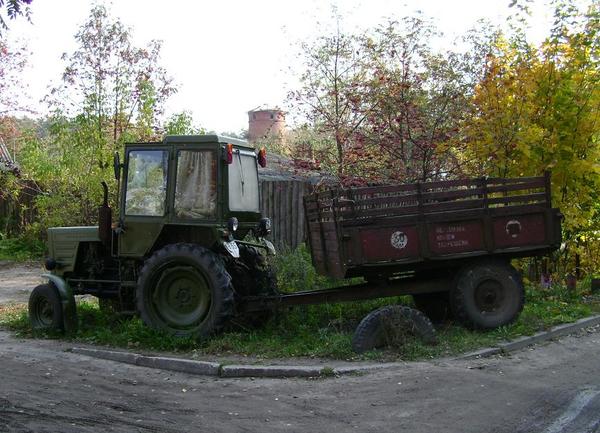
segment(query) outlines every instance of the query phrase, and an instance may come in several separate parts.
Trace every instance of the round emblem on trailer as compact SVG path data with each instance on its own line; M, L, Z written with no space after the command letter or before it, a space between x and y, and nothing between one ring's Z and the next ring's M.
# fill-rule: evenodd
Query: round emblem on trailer
M516 238L521 232L521 223L517 220L511 220L507 222L505 229L507 234L511 236L512 238Z
M391 239L391 244L394 248L398 249L402 249L406 247L408 240L406 234L400 231L397 231L392 234Z

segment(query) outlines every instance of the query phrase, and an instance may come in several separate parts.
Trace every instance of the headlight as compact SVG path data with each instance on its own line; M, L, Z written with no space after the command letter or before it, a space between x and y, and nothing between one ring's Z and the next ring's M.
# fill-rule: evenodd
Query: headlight
M46 269L50 271L54 270L57 266L57 262L52 258L47 258L45 261L44 265Z
M237 231L239 224L238 219L235 217L231 217L228 221L227 223L227 227L229 231L233 233L233 232Z
M258 236L267 236L271 231L271 226L272 226L270 218L262 218L259 222L258 224L257 231Z

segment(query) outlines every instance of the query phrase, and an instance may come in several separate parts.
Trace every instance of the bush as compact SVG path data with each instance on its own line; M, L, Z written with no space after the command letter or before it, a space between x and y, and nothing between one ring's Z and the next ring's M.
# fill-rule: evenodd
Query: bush
M273 263L278 275L279 289L284 292L293 292L305 290L311 290L325 287L331 283L329 279L318 274L312 264L311 257L307 247L303 243L294 250L286 249L280 252L275 258Z
M14 238L10 238L4 237L0 232L0 260L22 261L39 259L45 253L45 246L43 242L37 239L25 236Z

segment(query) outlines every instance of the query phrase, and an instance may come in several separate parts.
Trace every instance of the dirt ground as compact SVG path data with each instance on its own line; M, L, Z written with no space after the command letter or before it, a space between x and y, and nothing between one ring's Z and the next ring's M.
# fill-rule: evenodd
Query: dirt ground
M22 340L0 329L0 432L302 432L353 432L550 433L600 433L600 334L598 327L573 336L518 352L510 356L469 361L457 360L406 363L400 367L357 376L319 379L228 379L203 377L133 366L69 353L70 343L53 340ZM29 290L37 283L38 268L20 265L9 270L5 266L0 272L2 300L25 301Z
M0 303L7 303L11 302L20 303L26 303L32 289L43 281L41 277L42 273L46 272L41 263L20 263L16 264L7 262L0 261Z

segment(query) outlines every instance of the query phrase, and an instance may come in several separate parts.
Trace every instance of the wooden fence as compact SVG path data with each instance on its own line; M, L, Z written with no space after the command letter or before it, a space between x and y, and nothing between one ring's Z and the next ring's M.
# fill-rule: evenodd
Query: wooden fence
M311 189L310 184L306 182L297 180L261 180L261 211L264 216L271 218L273 228L272 239L277 247L281 249L286 247L295 248L306 240L306 226L304 215L303 196L309 193Z

